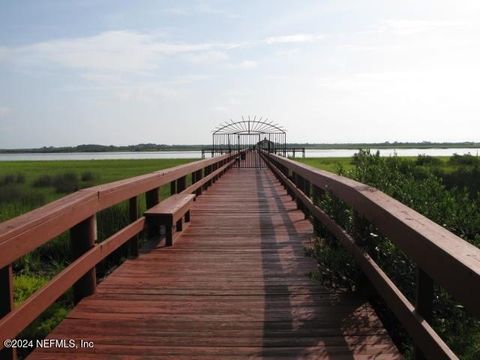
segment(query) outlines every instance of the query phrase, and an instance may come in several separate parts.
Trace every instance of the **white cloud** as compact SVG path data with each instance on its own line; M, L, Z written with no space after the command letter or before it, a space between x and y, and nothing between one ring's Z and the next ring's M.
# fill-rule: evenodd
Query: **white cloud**
M8 55L20 66L33 67L51 64L68 68L78 69L85 72L89 77L93 73L99 72L103 74L119 73L146 72L159 67L164 58L182 54L191 54L191 60L198 63L225 60L228 56L224 51L236 48L245 44L229 43L180 43L166 42L161 36L133 31L106 31L93 36L46 41L16 48L0 49L0 60Z
M230 57L223 51L206 51L208 52L195 53L190 55L190 58L189 56L191 62L197 64L209 64L221 62L226 60Z
M259 64L255 61L250 60L246 60L232 66L238 68L247 69L256 68L258 65Z
M220 8L212 6L211 4L206 1L199 1L197 6L196 6L195 10L202 14L206 14L215 15L221 16L233 19L236 19L240 17L238 15Z
M170 84L177 85L186 85L191 84L195 82L205 80L211 78L207 75L201 74L195 74L191 75L181 75L176 77L176 78L169 82Z
M318 41L324 38L325 36L326 35L316 34L291 34L293 35L275 36L266 38L265 41L268 44L272 44L293 43L309 43Z
M466 25L465 23L460 21L444 20L422 20L400 19L389 19L387 20L383 20L376 30L380 32L385 32L389 31L395 34L400 35L410 35L427 32L434 31L441 29L447 29L458 28L462 27Z
M180 7L166 8L162 10L165 13L176 16L194 16L198 14L203 15L211 15L220 16L232 19L236 19L240 18L238 15L218 7L213 6L207 2L201 1L197 1L197 4L192 6L186 7Z
M129 31L109 31L88 37L46 41L15 49L15 55L26 60L30 64L39 60L44 60L67 67L96 71L143 71L153 69L163 57L177 54L208 50L216 45L210 44L192 44L170 43L161 42L155 37L148 34Z

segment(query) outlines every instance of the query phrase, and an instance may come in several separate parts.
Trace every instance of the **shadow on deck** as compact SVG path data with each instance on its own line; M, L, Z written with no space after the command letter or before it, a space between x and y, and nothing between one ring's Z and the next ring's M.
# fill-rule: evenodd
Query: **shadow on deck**
M317 267L315 261L305 256L304 247L309 244L313 235L312 226L268 169L232 169L196 201L192 211L192 224L171 248L156 248L134 260L128 260L98 286L96 294L84 299L48 337L55 339L80 339L93 342L94 348L74 349L37 349L29 358L36 359L65 358L74 359L106 358L207 359L243 359L400 358L399 354L372 308L359 298L326 288L310 280L307 275Z

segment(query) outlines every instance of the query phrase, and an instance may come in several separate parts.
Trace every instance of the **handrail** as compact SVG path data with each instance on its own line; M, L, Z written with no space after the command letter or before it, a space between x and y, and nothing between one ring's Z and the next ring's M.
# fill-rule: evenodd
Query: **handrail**
M82 221L100 211L138 195L167 184L183 176L216 164L222 161L226 161L236 157L236 155L227 154L221 156L194 162L115 182L83 189L25 214L4 222L0 224L0 268L12 262L53 238L63 233Z
M159 202L158 191L161 186L171 184L172 193L187 192L199 194L231 167L240 155L240 152L198 161L159 171L81 190L13 219L0 223L0 340L0 357L15 358L11 349L3 349L3 340L14 337L55 301L69 288L74 286L76 301L94 292L96 284L95 275L95 266L103 259L121 246L132 241L145 228L145 217L138 217L138 195L145 193L147 198L147 209ZM68 230L71 234L70 238L77 258L60 273L33 294L21 305L14 309L13 300L12 263L19 258L59 235ZM101 243L96 244L96 228L95 213L126 200L129 200L130 224L120 230ZM185 189L186 176L192 174L192 185ZM134 254L139 252L134 248Z
M425 320L430 317L433 286L433 280L443 287L476 316L480 316L480 249L469 243L405 205L376 189L356 181L302 164L277 155L263 152L262 155L279 179L312 215L329 229L356 260L358 264L410 334L416 344L428 358L452 358L456 357ZM327 191L350 206L360 215L372 223L410 258L415 262L419 270L417 285L417 306L412 305L388 277L350 234L333 221L324 211L314 204L304 186L306 182L320 190Z

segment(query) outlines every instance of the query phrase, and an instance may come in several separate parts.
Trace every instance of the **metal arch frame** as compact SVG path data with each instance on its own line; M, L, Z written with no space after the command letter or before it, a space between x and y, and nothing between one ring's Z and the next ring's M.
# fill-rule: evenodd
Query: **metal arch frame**
M287 156L286 147L286 130L278 124L265 118L257 118L257 116L251 117L250 115L247 117L242 116L240 121L235 122L231 119L222 123L212 131L212 146L210 150L213 156L225 153L235 152L247 149L247 153L242 156L241 161L236 165L239 167L263 167L263 161L261 161L259 150L261 147L270 152ZM268 142L263 144L262 137Z
M252 120L249 116L247 121L242 117L241 121L234 122L230 118L230 122L223 123L213 130L212 135L225 135L232 134L230 135L241 134L251 135L258 134L281 134L286 135L286 130L279 125L270 121L260 119L256 121L256 117ZM229 129L234 131L225 131Z

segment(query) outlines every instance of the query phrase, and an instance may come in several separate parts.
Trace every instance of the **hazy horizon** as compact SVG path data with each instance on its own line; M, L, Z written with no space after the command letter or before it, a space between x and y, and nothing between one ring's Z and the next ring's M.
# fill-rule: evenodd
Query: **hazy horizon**
M289 143L351 143L412 142L478 142L480 130L480 3L474 1L428 0L424 1L384 2L379 0L357 1L290 1L233 2L209 0L185 1L107 1L79 0L65 2L28 0L20 2L1 2L0 7L0 148L6 149L87 144L210 144L212 128L228 119L239 120L248 114L269 119L285 126Z
M341 145L386 145L391 144L393 149L393 145L410 144L428 144L437 145L435 144L458 145L471 143L480 144L480 142L465 141L451 142L443 142L421 141L416 142L414 141L382 141L380 142L355 142L345 143L341 142L327 143L303 142L287 142L287 144L310 145L319 145L323 146L328 145L336 146ZM57 148L87 146L108 146L121 147L142 145L146 145L150 144L164 146L208 146L212 143L141 143L115 144L85 143L80 144L68 145L60 145L56 146L50 145L43 145L36 147L22 147L0 148L0 150L13 150L34 149L51 148L49 147Z

